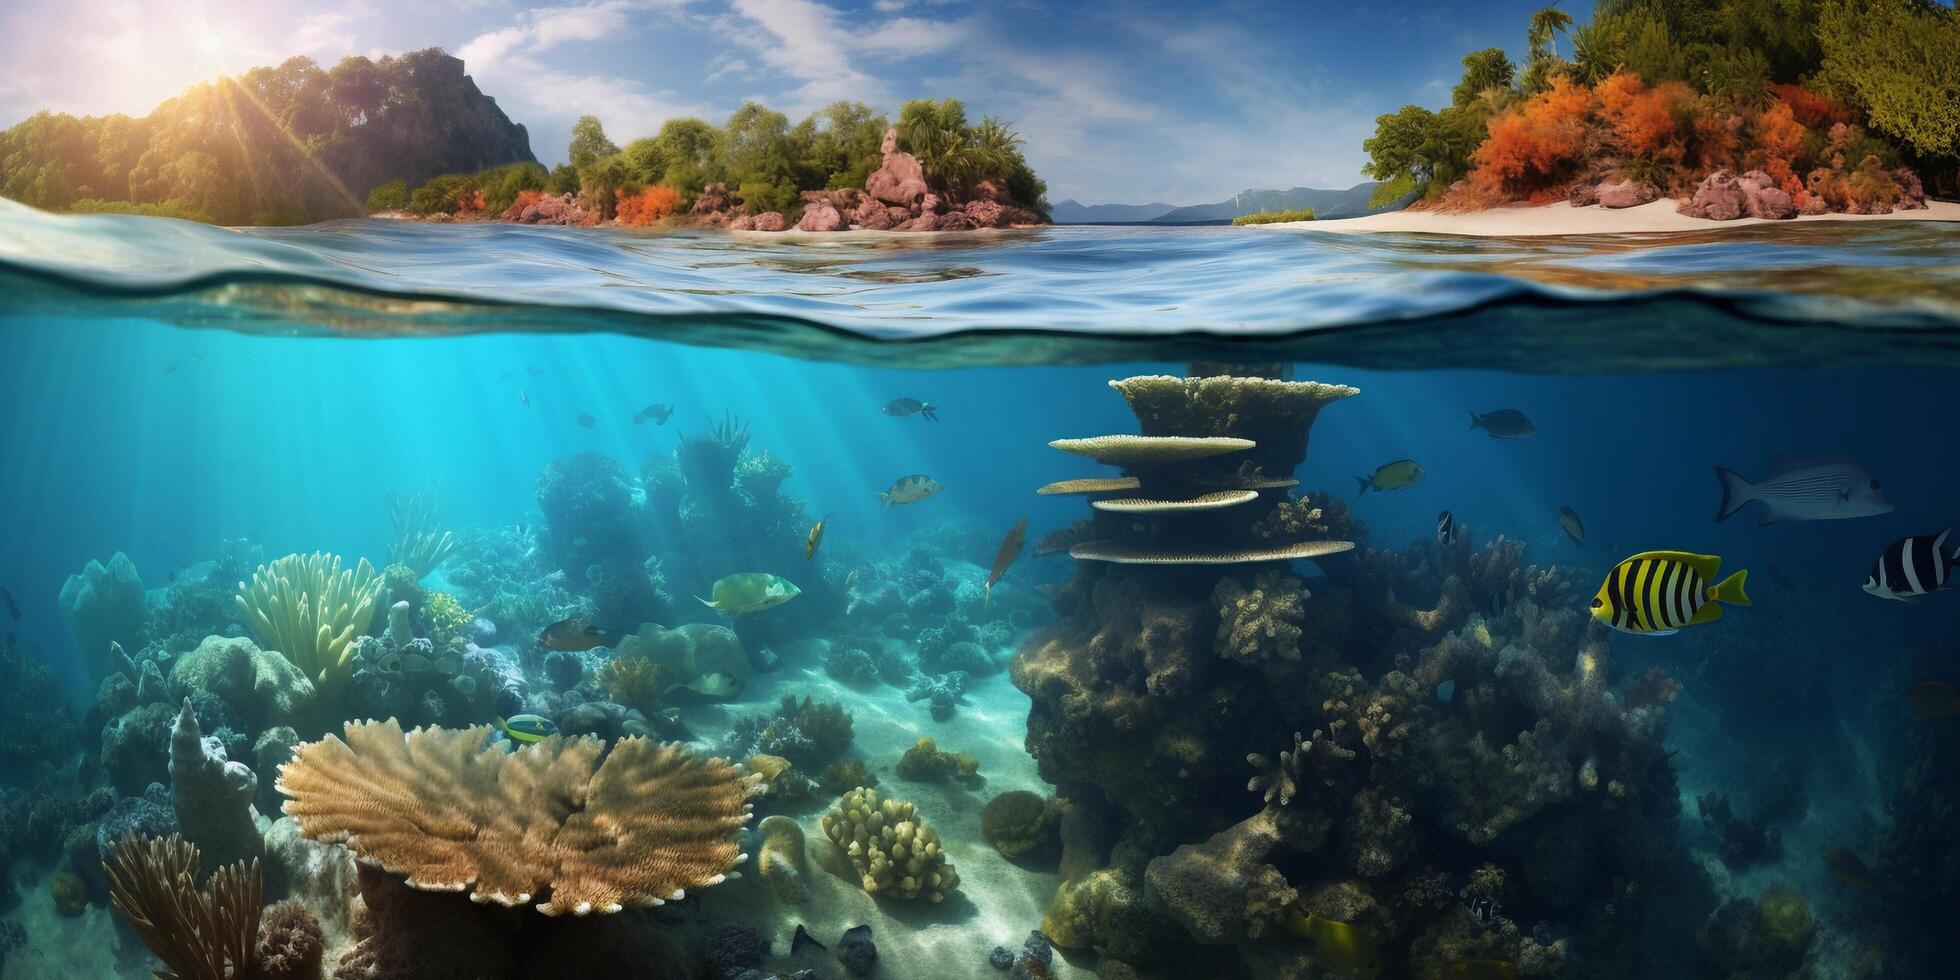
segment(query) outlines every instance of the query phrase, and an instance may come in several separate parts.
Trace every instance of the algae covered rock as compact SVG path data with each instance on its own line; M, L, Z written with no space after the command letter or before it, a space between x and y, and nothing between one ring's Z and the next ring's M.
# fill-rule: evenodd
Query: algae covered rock
M960 879L953 865L947 861L937 831L919 817L912 803L891 799L880 799L875 790L861 787L843 795L832 809L820 818L820 825L827 839L840 850L860 876L860 886L873 895L909 899L924 896L936 904L957 888Z
M900 779L917 782L936 782L951 778L969 779L977 774L980 762L969 754L939 750L934 739L922 736L912 747L906 750L897 764L896 771Z
M1012 790L997 795L984 806L981 815L982 836L1005 857L1018 858L1049 855L1059 848L1060 808L1056 802L1026 790Z
M208 635L194 650L181 656L171 668L171 679L180 689L210 691L238 710L254 731L285 725L294 725L313 705L315 693L313 682L296 666L279 652L260 649L251 639Z
M713 624L691 623L670 630L650 623L635 634L622 638L614 651L618 658L643 658L652 664L669 665L675 670L674 683L714 700L735 700L748 688L751 678L751 666L738 636L728 627Z

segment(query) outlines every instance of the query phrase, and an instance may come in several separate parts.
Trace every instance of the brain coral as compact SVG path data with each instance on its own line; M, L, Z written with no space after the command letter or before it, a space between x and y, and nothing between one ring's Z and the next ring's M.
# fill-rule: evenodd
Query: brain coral
M539 910L547 915L615 912L627 905L655 905L683 897L685 889L717 885L742 859L734 834L750 817L748 801L761 780L723 759L697 756L678 746L635 737L620 740L599 760L605 744L596 739L553 736L511 752L488 744L490 727L404 731L392 721L348 723L345 742L332 736L300 746L281 772L278 789L289 798L284 808L307 838L345 845L367 861L406 877L411 888L472 892L475 899L519 906L550 890Z
M924 895L937 904L958 886L960 879L952 864L947 862L937 831L920 819L912 803L891 799L880 800L875 790L860 787L846 794L819 820L826 837L843 852L860 875L862 887L871 894L909 899Z

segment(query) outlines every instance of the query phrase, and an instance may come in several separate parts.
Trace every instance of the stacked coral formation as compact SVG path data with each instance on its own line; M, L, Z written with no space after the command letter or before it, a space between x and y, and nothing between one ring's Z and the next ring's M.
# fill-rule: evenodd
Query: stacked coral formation
M1116 381L1138 416L1144 435L1072 447L1125 466L1125 480L1066 486L1100 496L1095 517L1072 537L1077 576L1058 596L1059 623L1034 633L1012 660L1012 681L1032 698L1026 745L1065 803L1061 885L1043 926L1060 945L1091 948L1149 975L1311 975L1311 943L1273 942L1289 916L1315 916L1359 930L1413 976L1432 977L1455 959L1509 959L1527 974L1555 972L1573 960L1585 976L1629 976L1647 904L1666 892L1681 861L1669 839L1679 803L1662 742L1665 700L1623 704L1610 690L1606 648L1568 601L1570 584L1559 570L1531 566L1519 544L1420 541L1406 550L1314 551L1326 583L1309 591L1278 559L1330 540L1365 539L1365 531L1336 500L1287 493L1319 407L1354 389L1264 378L1222 376ZM1531 907L1531 923L1469 916L1454 895L1484 867L1498 907Z
M833 808L819 819L824 835L842 852L859 875L862 888L873 895L910 899L923 895L936 904L959 885L959 876L944 854L938 833L916 814L913 804L895 799L880 799L876 791L862 786L844 794Z
M742 858L733 835L749 818L748 799L761 780L722 760L697 756L680 747L632 737L614 744L601 762L602 742L553 736L510 753L487 745L490 728L420 729L407 734L393 721L349 723L344 737L302 744L281 771L279 786L303 836L346 845L365 860L405 876L410 887L438 891L469 891L480 901L521 906L541 897L544 914L615 912L628 905L657 905L721 881Z

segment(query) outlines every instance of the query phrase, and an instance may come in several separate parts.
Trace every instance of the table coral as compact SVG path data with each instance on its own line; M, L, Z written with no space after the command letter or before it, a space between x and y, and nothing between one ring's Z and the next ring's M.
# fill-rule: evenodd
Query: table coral
M918 815L912 803L891 799L880 799L875 790L860 787L844 794L833 808L819 819L826 838L844 852L865 891L877 896L912 899L923 895L936 904L957 888L960 879L953 865L947 861L938 833Z

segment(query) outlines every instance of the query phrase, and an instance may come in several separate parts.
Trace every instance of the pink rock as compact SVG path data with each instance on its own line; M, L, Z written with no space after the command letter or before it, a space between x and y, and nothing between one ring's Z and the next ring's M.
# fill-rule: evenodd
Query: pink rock
M796 227L799 231L810 232L832 232L842 230L847 226L843 216L828 200L817 200L809 203Z
M1896 204L1897 209L1902 210L1927 209L1928 205L1923 185L1917 173L1910 168L1901 166L1894 171L1893 176L1901 191L1900 197Z
M1603 182L1597 186L1595 193L1596 203L1601 207L1607 209L1618 209L1644 205L1658 198L1658 191L1649 184L1628 179L1615 182Z
M974 230L980 226L965 210L953 210L945 213L933 216L935 221L933 230L940 231L955 231Z
M756 222L755 216L742 214L729 221L726 227L731 231L746 231L755 230Z
M980 199L968 203L962 208L967 217L973 221L976 227L989 228L1001 226L1003 217L1008 210L996 201L991 199Z
M862 228L870 230L892 230L911 219L911 214L903 208L889 207L872 200L861 206L856 213L855 224Z
M928 212L936 214L943 213L947 210L945 202L940 195L928 192L922 198L919 203L919 210L923 213Z
M526 207L516 219L519 223L551 225L583 225L589 223L589 215L576 201L575 195L568 193L560 196L546 196Z
M872 197L889 204L911 207L919 204L928 192L922 168L914 155L896 150L896 129L888 129L884 138L885 153L880 167L867 178L864 190Z
M1689 200L1678 209L1681 214L1715 220L1733 220L1747 214L1747 194L1738 184L1736 176L1730 170L1722 169L1714 172L1702 180Z
M905 231L931 231L938 230L941 216L926 212L897 226L894 230Z
M993 180L983 179L975 184L972 190L972 197L978 200L999 201L1005 194Z
M781 232L787 228L787 221L780 212L770 211L756 215L753 220L752 225L753 230L764 232Z

